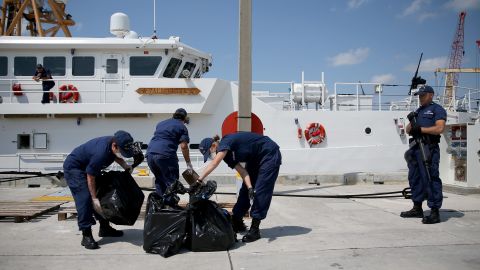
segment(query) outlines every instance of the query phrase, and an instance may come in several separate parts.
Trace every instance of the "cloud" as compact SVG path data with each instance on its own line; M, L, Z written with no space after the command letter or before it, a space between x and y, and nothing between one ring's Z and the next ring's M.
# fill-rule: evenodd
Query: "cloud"
M424 20L436 17L436 14L432 13L423 13L418 17L418 21L423 22Z
M348 8L350 9L354 9L359 8L359 7L369 1L367 0L349 0L348 3Z
M432 72L437 68L443 68L447 67L447 63L448 59L446 56L441 56L443 57L439 57L427 59L422 60L419 70L419 72ZM404 67L404 70L410 72L414 73L416 70L418 64L411 64Z
M83 27L83 23L81 22L76 22L74 26L73 26L76 30L77 31L82 31Z
M470 9L476 9L480 8L480 0L451 0L444 4L444 6L448 9L453 9L456 11L460 11Z
M333 66L352 65L358 64L362 62L368 57L370 49L368 48L358 48L356 49L352 49L347 52L340 53L335 56L328 59Z
M378 75L374 75L371 80L371 82L380 83L390 83L394 81L395 80L395 76L392 74L382 74Z
M416 13L420 11L424 5L426 5L430 3L430 0L414 0L403 12L401 15L402 16L408 16Z

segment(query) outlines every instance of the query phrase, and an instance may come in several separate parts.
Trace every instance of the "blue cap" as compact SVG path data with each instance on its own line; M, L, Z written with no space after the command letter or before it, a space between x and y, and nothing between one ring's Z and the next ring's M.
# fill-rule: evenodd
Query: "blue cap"
M173 117L178 116L184 119L187 115L187 113L185 109L183 108L179 108L175 111L174 115L175 116Z
M208 159L210 155L210 148L212 145L214 141L212 138L205 138L200 142L199 147L199 149L202 154L203 154L204 158L204 162L206 162Z
M114 138L117 145L118 145L120 152L124 157L129 158L133 157L134 153L133 148L133 139L131 135L127 132L122 130L118 130L114 135Z
M422 85L414 95L422 95L426 93L434 93L434 91L432 87L427 85L424 85L423 87Z

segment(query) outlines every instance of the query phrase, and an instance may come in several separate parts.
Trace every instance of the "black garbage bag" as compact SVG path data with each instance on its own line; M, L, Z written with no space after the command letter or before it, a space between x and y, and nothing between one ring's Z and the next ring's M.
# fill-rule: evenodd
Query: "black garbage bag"
M164 204L162 197L155 192L152 192L149 196L147 202L147 207L145 219L143 236L144 240L143 249L149 253L155 253L164 257L168 257L178 253L184 241L186 233L186 227L188 215L187 211L179 207L172 207Z
M145 196L131 175L127 172L113 171L103 172L98 176L96 177L97 197L99 198L105 219L117 225L133 225L138 218Z
M200 201L204 201L207 200L213 195L217 188L217 184L216 181L210 180L205 183L205 185L201 185L199 184L191 186L189 194L190 194L189 203L193 205Z
M196 203L190 210L190 229L187 244L192 251L225 251L234 245L235 241L235 234L232 227L231 220L227 211L219 207L215 202L208 200L203 200Z

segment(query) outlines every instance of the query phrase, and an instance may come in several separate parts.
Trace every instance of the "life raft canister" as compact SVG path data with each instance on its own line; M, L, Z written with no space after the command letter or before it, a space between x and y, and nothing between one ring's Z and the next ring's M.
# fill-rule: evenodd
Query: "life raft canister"
M59 91L60 90L64 92L60 92L59 96L60 102L65 103L70 102L68 103L74 102L72 103L77 103L79 99L79 95L78 90L74 85L70 84L67 86L68 85L63 85L59 87Z
M305 137L307 141L310 146L315 145L320 143L325 139L326 135L325 129L324 129L323 125L322 125L318 123L311 123L309 124L308 124L304 132Z
M21 87L21 84L19 83L14 83L12 86L12 90L14 95L17 96L21 96L23 95Z

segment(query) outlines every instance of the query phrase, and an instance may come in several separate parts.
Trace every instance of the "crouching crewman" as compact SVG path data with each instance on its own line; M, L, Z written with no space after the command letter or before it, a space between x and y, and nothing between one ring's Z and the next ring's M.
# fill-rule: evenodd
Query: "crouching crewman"
M63 164L64 172L64 176L73 196L76 205L78 225L83 235L81 245L88 249L97 249L99 246L92 236L91 226L96 224L94 216L98 219L100 224L99 237L119 237L123 235L122 231L116 230L110 226L109 222L102 217L102 210L99 200L96 195L96 190L95 177L99 175L101 171L109 166L115 161L124 169L131 172L131 166L126 163L124 159L132 157L134 153L133 148L133 139L129 133L121 130L115 133L114 136L107 136L95 138L75 148L68 156Z

